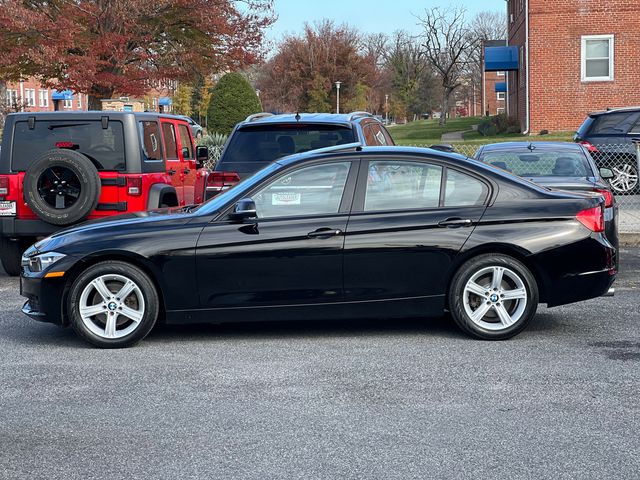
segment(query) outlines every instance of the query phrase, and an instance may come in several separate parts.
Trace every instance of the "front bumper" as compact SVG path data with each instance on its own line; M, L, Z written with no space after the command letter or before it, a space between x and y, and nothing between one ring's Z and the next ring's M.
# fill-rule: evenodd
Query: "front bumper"
M22 308L22 312L34 320L62 325L66 324L63 312L63 303L65 284L64 277L58 278L46 278L32 274L23 274L20 279L20 294L28 299Z

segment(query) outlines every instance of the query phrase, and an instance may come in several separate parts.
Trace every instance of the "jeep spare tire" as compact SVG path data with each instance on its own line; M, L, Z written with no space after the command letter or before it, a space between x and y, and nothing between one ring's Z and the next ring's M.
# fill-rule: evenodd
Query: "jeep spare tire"
M101 190L101 183L97 169L87 157L80 153L70 150L54 149L46 152L36 159L26 172L24 182L24 197L27 204L39 218L48 223L59 226L70 225L86 218L97 206Z

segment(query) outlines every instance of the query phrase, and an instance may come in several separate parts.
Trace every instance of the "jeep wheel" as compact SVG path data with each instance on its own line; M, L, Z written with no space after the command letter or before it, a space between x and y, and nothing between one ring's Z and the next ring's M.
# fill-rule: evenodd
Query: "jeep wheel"
M22 253L32 244L31 240L26 240L22 239L17 241L13 241L6 238L0 238L0 260L7 275L12 276L18 276L21 272L21 261Z
M72 224L84 219L96 208L101 190L100 178L97 169L88 158L80 153L70 150L55 149L43 153L26 171L24 183L24 191L25 201L38 217L48 223L62 226Z

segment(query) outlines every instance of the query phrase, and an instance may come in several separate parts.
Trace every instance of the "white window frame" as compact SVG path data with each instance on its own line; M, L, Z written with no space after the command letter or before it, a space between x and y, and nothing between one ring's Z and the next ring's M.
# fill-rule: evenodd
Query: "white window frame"
M12 107L18 103L19 96L18 94L18 90L14 89L6 89L6 100L10 107Z
M40 89L39 92L39 106L41 107L45 107L45 108L49 106L49 91L47 90Z
M615 36L612 34L607 34L605 35L585 35L581 36L581 78L582 82L589 82L614 81L614 44ZM586 72L586 64L587 60L586 55L586 45L588 40L609 40L609 76L591 77L587 77ZM605 59L604 58L593 58L596 59Z
M506 97L506 96L505 92L496 92L496 97L498 101L504 101Z
M35 107L36 105L36 90L32 88L29 88L25 89L25 106L30 107Z
M502 114L505 113L505 108L501 107L499 107L496 109L496 113L498 114Z
M79 93L77 95L77 109L82 110L82 95L83 94Z
M64 99L63 102L63 108L66 109L72 109L73 107L73 99Z
M497 76L502 77L506 76L505 75L505 71L498 71L496 72Z

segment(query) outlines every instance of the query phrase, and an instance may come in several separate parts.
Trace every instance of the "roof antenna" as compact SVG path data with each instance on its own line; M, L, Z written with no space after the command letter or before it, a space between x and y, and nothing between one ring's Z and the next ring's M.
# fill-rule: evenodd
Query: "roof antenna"
M299 112L297 112L294 118L295 118L296 121L299 121L301 117L300 116Z
M536 147L532 144L534 143L530 142L527 148L531 151L533 151Z

